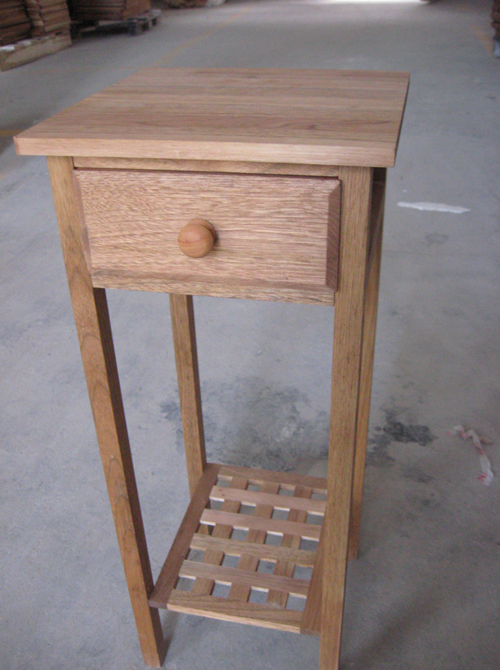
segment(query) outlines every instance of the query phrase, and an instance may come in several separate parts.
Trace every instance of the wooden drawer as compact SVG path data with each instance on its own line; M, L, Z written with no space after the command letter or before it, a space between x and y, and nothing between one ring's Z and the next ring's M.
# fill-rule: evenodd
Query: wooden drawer
M74 170L74 176L80 197L82 223L87 251L87 260L94 287L123 288L262 299L273 299L332 304L337 280L340 201L340 182L335 178L138 171L130 170ZM195 217L207 220L215 227L216 239L212 251L204 258L190 258L182 253L177 242L178 232Z

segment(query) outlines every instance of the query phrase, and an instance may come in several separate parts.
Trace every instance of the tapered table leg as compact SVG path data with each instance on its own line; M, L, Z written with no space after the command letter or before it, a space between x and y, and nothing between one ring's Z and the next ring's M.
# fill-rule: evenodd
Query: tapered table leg
M48 163L78 336L104 471L126 577L145 663L160 668L166 652L158 610L149 607L148 597L153 588L153 583L127 431L115 357L105 293L103 289L94 289L85 260L85 249L77 214L78 208L72 177L73 163L70 157L48 157Z
M170 294L170 307L180 402L188 477L191 495L195 492L206 466L206 458L198 364L194 316L192 295Z
M365 288L368 250L368 237L371 196L372 169L355 168L340 168L339 177L342 183L342 201L339 285L335 300L332 400L328 474L328 488L326 512L322 533L323 575L320 657L320 670L338 670L339 664L351 505L360 387L360 375L362 356Z
M375 342L382 244L384 203L385 195L385 176L386 170L378 170L382 173L381 180L373 185L372 208L370 224L370 244L364 306L364 319L361 370L355 456L349 540L349 559L357 559L361 517L361 513L368 434Z

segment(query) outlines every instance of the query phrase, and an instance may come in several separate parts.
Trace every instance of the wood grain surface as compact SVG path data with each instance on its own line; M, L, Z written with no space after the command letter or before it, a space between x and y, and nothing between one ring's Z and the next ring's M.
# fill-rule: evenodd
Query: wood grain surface
M230 479L236 477L245 477L251 485L262 485L266 482L272 482L279 483L281 488L292 491L299 485L311 487L316 494L326 494L327 488L327 480L323 478L307 475L301 475L289 472L278 472L225 464L220 466L219 479Z
M202 596L210 595L215 585L215 581L211 578L207 577L201 577L196 579L191 591L191 595ZM212 565L219 565L223 562L225 553L218 548L212 547L204 553L203 562ZM217 539L226 539L230 538L233 532L233 526L229 523L222 523L215 523L211 536ZM236 515L242 505L239 501L225 501L222 505L221 512L232 513ZM232 479L229 485L231 487L245 489L248 483L247 479L242 477L237 476ZM200 525L200 531L206 529L207 525Z
M223 501L226 500L238 500L243 503L249 505L254 505L258 503L270 505L275 509L284 510L294 510L303 511L320 515L324 514L326 502L321 500L312 500L307 496L302 496L280 495L259 491L245 490L240 490L222 486L215 486L210 495L211 499Z
M295 535L308 540L319 540L320 534L321 526L278 519L269 519L258 517L251 515L238 514L219 510L205 509L202 514L201 521L209 525L230 525L234 528L240 529L259 530L278 535L288 534Z
M301 623L301 633L320 636L321 632L322 606L323 576L324 544L324 534L320 540L315 557L308 595L305 606Z
M365 168L341 168L340 175L343 184L342 235L340 250L341 275L335 309L330 435L328 468L328 490L326 512L323 524L318 566L322 568L320 670L338 670L343 616L354 462L358 423L361 359L363 336L365 287L369 242L369 227L372 187L372 170ZM315 601L319 602L319 593Z
M220 466L211 463L206 469L200 481L192 498L158 578L149 598L150 605L154 607L163 607L169 598L177 580L180 568L190 547L190 541L199 524L199 518L208 501L208 497L212 487L217 480L217 476Z
M193 537L191 544L191 548L205 551L215 548L227 555L240 556L244 554L253 556L259 559L274 562L282 560L289 561L301 566L310 567L314 564L315 553L311 551L290 548L282 545L278 546L267 544L258 544L246 541L240 541L232 539L228 540L197 533Z
M248 601L251 594L252 582L250 581L245 583L241 582L232 582L227 599L244 602ZM261 559L251 553L243 553L240 557L238 562L237 569L250 572L256 572ZM267 532L261 528L253 528L248 531L244 542L249 545L264 545L267 536ZM261 519L271 519L274 509L267 501L263 500L254 508L254 516ZM270 495L277 494L279 490L279 484L266 481L260 491L265 495ZM259 585L255 582L255 586Z
M72 178L73 165L71 158L49 157L48 163L70 291L82 357L106 482L132 605L144 659L147 665L160 667L165 656L166 648L158 612L150 608L147 598L153 583L125 419L105 293L102 289L93 289L87 269L77 213L77 201Z
M268 591L267 598L267 604L282 608L286 607L288 595L283 589L280 590L273 587ZM275 565L273 575L288 578L293 578L296 566L293 561L281 559ZM290 508L287 519L287 521L292 522L305 523L307 519L307 511L294 506ZM282 537L281 544L282 548L300 549L301 539L299 536L285 533ZM297 486L294 491L294 495L289 497L297 501L307 501L311 498L312 492L311 487ZM308 579L306 582L307 586L303 595L308 596L310 583ZM290 588L289 593L293 593Z
M361 524L361 514L369 422L375 342L382 245L385 190L385 173L381 183L373 182L372 199L372 215L370 223L369 242L369 257L367 265L367 276L364 303L364 318L360 383L353 482L348 557L353 559L358 557L358 547Z
M315 551L300 549L302 538L319 540L320 527L302 504L313 505L323 501L310 500L316 489L303 483L309 479L315 484L325 481L295 475L302 483L291 484L291 475L270 471L257 471L260 484L253 484L249 491L250 480L238 473L222 474L223 466L208 465L193 497L150 599L150 603L156 607L261 625L284 630L299 630L303 615L294 598L305 603L310 591L310 581L307 571L296 572L297 566L310 568L314 565ZM288 519L274 518L275 511L280 510L282 498L290 500ZM220 511L209 507L214 501L221 501L221 489L230 493L230 499L223 499ZM249 494L254 505L254 514L250 516L244 506ZM212 534L202 534L200 530L207 527L207 523L213 526ZM241 528L248 531L243 539L234 536ZM279 547L270 536L282 535ZM259 603L253 602L256 592L260 593ZM237 565L225 558L238 557ZM220 590L222 584L230 587L225 593Z
M356 556L369 410L380 261L385 168L394 164L409 81L406 73L316 70L152 68L140 72L16 136L18 153L47 155L74 311L97 434L124 567L144 658L147 664L160 666L166 651L156 607L298 632L320 633L320 670L338 670L348 555ZM328 480L228 466L206 465L191 294L332 304L336 296ZM171 292L171 297L173 330L192 500L159 577L153 584L126 427L104 287ZM215 228L214 248L204 258L186 258L177 245L178 232L194 218L207 219ZM304 613L290 609L289 595L306 598ZM295 578L295 565L313 567L311 579ZM250 602L253 590L268 592L265 604ZM302 538L317 542L317 552L300 550ZM229 597L219 597L214 584L230 584ZM274 574L259 569L260 561L274 561ZM178 577L190 579L191 592L184 592ZM224 556L238 556L238 567L229 567ZM324 515L322 526L311 521L309 513ZM281 536L281 546L265 543L275 535ZM374 173L382 176L382 188L374 186ZM287 509L286 520L273 512ZM245 542L238 537L240 530L247 531ZM191 550L204 552L200 561ZM222 500L220 510L209 507ZM252 516L243 505L254 506Z
M232 584L244 587L245 591L251 588L256 588L262 590L275 590L296 595L306 596L309 585L308 580L287 578L286 576L280 576L256 572L255 569L246 569L240 564L235 568L217 566L195 561L184 561L179 572L179 577L207 577L215 580L220 583L227 584ZM230 595L228 599L235 600L242 600L246 601L246 599L236 598Z
M184 613L253 625L291 632L299 633L302 616L302 612L293 610L282 610L249 602L233 601L226 599L209 596L198 596L194 599L190 593L184 593L180 591L174 591L167 605L168 610Z
M391 166L394 162L409 79L407 73L391 72L333 70L150 68L141 71L16 136L16 148L22 154L181 159L188 160L254 161L338 165Z
M206 467L206 460L205 443L196 341L194 313L192 296L170 294L170 309L175 356L183 434L189 485L191 494L194 494Z
M97 170L77 170L74 178L81 196L84 230L89 246L89 260L94 281L98 283L101 277L126 279L132 289L137 279L162 279L165 291L170 289L169 280L199 283L206 281L222 283L232 292L235 282L251 287L265 284L276 291L283 286L292 289L334 290L336 285L340 210L340 182L333 178L322 178L192 173ZM216 240L212 250L205 258L189 258L179 249L177 238L180 230L194 218L207 219L215 228Z
M250 285L245 280L235 280L230 283L226 280L215 281L202 278L175 279L149 276L134 277L112 273L101 272L94 275L92 279L93 286L97 288L107 288L163 292L231 298L310 304L328 306L333 306L335 297L334 290L328 287L322 287L295 285L288 282L269 282L257 280Z

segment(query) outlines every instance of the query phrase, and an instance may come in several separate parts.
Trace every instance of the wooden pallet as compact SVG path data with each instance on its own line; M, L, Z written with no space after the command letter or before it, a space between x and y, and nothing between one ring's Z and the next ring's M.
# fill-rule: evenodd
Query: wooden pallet
M237 467L209 464L206 469L187 511L149 600L152 607L295 632L320 633L305 621L308 612L316 609L320 589L310 587L325 507L327 483L325 479Z
M66 0L24 0L27 12L30 18L32 29L31 35L34 37L55 33L69 33L70 29L70 17Z
M154 9L133 17L119 20L102 20L96 21L93 25L77 28L75 36L80 37L90 33L104 33L127 32L131 35L139 35L157 25L161 22L161 10Z
M71 46L71 39L69 33L64 33L60 34L53 34L41 37L23 40L14 44L0 47L0 71L4 71L33 61Z

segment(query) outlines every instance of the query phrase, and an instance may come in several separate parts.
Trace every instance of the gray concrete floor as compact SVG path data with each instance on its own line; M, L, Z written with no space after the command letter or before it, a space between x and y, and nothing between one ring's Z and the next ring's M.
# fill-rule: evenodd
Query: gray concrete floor
M143 667L110 513L80 361L44 158L16 157L10 135L145 66L263 66L409 70L413 77L397 165L390 171L369 450L360 557L349 569L341 667L356 670L497 670L500 665L500 575L499 478L488 488L478 482L479 462L471 443L445 436L448 428L461 422L494 439L487 453L500 476L498 308L500 259L498 130L500 62L492 58L488 1L445 0L431 5L415 2L367 3L303 0L239 0L214 9L167 12L161 26L138 38L121 35L84 39L66 51L0 75L1 318L0 325L1 415L0 670L139 669ZM197 322L208 449L210 458L265 467L322 472L326 458L333 310L327 308L196 298ZM188 500L166 295L109 292L127 413L154 573L158 573ZM314 669L318 659L318 639L183 616L165 616L170 648L165 665L168 670ZM445 203L471 210L461 214L419 211L398 206L400 201Z

